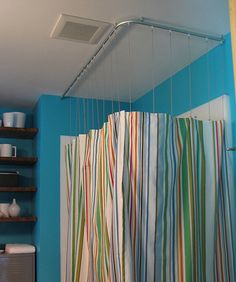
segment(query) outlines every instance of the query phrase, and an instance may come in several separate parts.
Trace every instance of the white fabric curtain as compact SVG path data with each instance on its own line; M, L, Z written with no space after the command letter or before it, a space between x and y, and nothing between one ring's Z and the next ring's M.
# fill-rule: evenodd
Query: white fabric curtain
M68 205L70 217L67 263L67 281L181 281L200 281L235 281L233 255L229 190L233 186L229 177L224 145L224 123L220 121L199 121L188 118L173 118L165 114L133 113L120 112L109 116L108 122L99 130L93 130L87 135L77 137L66 149L68 185Z

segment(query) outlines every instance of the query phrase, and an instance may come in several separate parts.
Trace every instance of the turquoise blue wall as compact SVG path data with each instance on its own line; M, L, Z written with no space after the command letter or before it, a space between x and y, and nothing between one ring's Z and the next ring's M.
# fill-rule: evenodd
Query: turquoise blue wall
M36 166L37 176L37 183L38 191L36 195L36 213L38 217L38 221L35 228L34 236L37 248L37 282L45 282L60 281L60 135L73 135L85 132L92 127L96 128L101 125L108 114L112 112L113 106L115 111L118 111L118 104L107 101L99 101L88 99L67 98L62 101L60 97L54 96L42 95L35 109L35 126L39 128L39 133L36 139L37 153L39 160ZM127 110L129 105L121 103L121 109ZM86 123L84 123L84 114L86 117Z
M34 228L34 224L28 223L0 223L0 244L13 243L33 243L33 239L32 234ZM0 193L0 202L8 203L12 201L13 198L16 198L17 202L20 206L22 215L30 215L34 213L34 194L28 193ZM5 138L0 138L0 144L11 144L17 147L17 156L34 156L34 151L33 144L32 140L11 139ZM8 170L13 171L18 170L21 176L20 181L20 185L32 185L34 182L34 168L31 167L6 165L0 165L0 170ZM2 119L2 114L5 112L19 111L27 113L26 127L32 127L32 111L27 109L5 108L0 108L0 119Z

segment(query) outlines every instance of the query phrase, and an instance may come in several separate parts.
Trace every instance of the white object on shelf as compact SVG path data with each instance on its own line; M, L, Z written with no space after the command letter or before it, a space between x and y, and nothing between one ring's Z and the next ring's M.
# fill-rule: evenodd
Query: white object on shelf
M8 210L10 205L7 203L0 203L0 217L4 217L5 218L9 217L9 212Z
M16 203L16 199L13 199L13 201L11 205L9 206L8 210L9 214L11 217L15 217L19 216L20 212L20 206Z
M35 246L27 244L6 244L5 249L5 253L12 254L16 254L31 253L35 253Z
M13 127L14 125L14 113L12 112L5 112L7 113L3 113L3 121L4 127Z
M22 112L14 112L14 126L17 128L24 128L25 126L26 114Z
M5 112L7 113L3 113L3 123L4 127L9 127L24 128L25 126L26 114L22 112Z
M16 146L12 146L11 144L0 144L0 156L3 157L16 157L16 153L17 151Z

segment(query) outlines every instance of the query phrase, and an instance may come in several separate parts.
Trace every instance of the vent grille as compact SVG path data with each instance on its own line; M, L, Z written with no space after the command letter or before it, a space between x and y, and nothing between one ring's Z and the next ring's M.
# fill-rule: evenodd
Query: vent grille
M93 44L97 44L103 36L108 30L111 26L110 23L98 21L72 16L61 14L51 34L52 39L53 38L69 40L86 43Z

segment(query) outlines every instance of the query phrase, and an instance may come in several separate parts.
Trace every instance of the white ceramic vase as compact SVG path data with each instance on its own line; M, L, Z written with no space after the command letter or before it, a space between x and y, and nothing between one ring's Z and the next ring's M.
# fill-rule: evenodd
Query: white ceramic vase
M15 217L19 216L20 212L20 208L18 204L16 203L16 199L13 199L13 201L11 205L10 205L8 210L9 214L11 217Z

